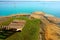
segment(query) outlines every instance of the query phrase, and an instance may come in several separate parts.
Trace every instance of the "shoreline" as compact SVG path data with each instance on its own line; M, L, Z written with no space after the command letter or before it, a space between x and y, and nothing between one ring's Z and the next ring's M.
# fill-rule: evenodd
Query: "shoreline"
M23 15L32 15L30 14L24 14L20 13L22 14L13 14L6 16L0 16L0 18L3 17L8 17L20 15L20 16Z
M0 18L5 17L7 17L18 16L30 15L34 13L34 12L30 13L27 13L29 14L25 13L16 14L12 14L7 16L0 16ZM48 14L47 14L43 12L45 14L43 15L47 17L51 17L60 18L55 16L54 15Z

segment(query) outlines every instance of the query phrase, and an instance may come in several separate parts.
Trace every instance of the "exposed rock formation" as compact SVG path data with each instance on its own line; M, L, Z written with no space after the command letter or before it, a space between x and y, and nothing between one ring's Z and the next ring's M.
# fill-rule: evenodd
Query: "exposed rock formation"
M36 12L32 13L30 17L33 17L38 19L42 18L43 15L44 17L44 13L42 12Z
M32 13L30 17L33 18L31 17L36 18L41 20L41 25L40 28L41 26L40 36L40 40L60 40L60 27L57 25L60 25L60 18L56 18L52 16L47 16L42 12L34 12L33 15Z
M36 18L41 20L40 27L40 40L60 40L60 18L57 18L51 15L44 14L43 12L35 12L30 15L24 15L26 14L21 15L17 14L19 15L11 15L14 16L18 17L23 16L28 16L30 18ZM7 18L1 18L0 16L1 21L0 19L1 23L0 21L1 24L2 20L5 20ZM7 19L8 21L9 17L11 17L10 15Z

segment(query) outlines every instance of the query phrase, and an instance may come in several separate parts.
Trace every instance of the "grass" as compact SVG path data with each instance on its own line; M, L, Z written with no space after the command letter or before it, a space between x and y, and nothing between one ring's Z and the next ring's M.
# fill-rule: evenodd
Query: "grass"
M17 32L9 37L3 40L39 40L39 33L40 29L39 31L40 27L40 20L36 19L30 20L26 17L22 16L24 17L14 18L17 19L21 20L19 19L26 20L26 22L25 26L22 31L23 32ZM9 24L8 22L7 26ZM11 21L11 20L10 19L10 21ZM5 25L5 24L4 23L4 25Z
M5 26L9 25L9 23L13 21L14 18L10 18L4 22L3 21L0 25L1 27L2 25Z

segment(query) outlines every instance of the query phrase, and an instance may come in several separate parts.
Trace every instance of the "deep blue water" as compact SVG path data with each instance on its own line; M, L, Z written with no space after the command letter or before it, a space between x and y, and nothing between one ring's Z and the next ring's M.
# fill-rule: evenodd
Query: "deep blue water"
M0 2L0 16L7 16L13 14L14 14L26 13L27 15L27 13L31 14L32 12L39 11L45 12L45 13L54 15L55 16L60 18L60 2Z

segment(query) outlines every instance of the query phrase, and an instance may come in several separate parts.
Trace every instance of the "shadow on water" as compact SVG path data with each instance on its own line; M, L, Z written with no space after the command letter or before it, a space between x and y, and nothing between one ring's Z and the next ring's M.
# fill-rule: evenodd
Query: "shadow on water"
M15 33L17 32L15 31L8 30L4 30L0 32L0 39L5 39L9 37Z

